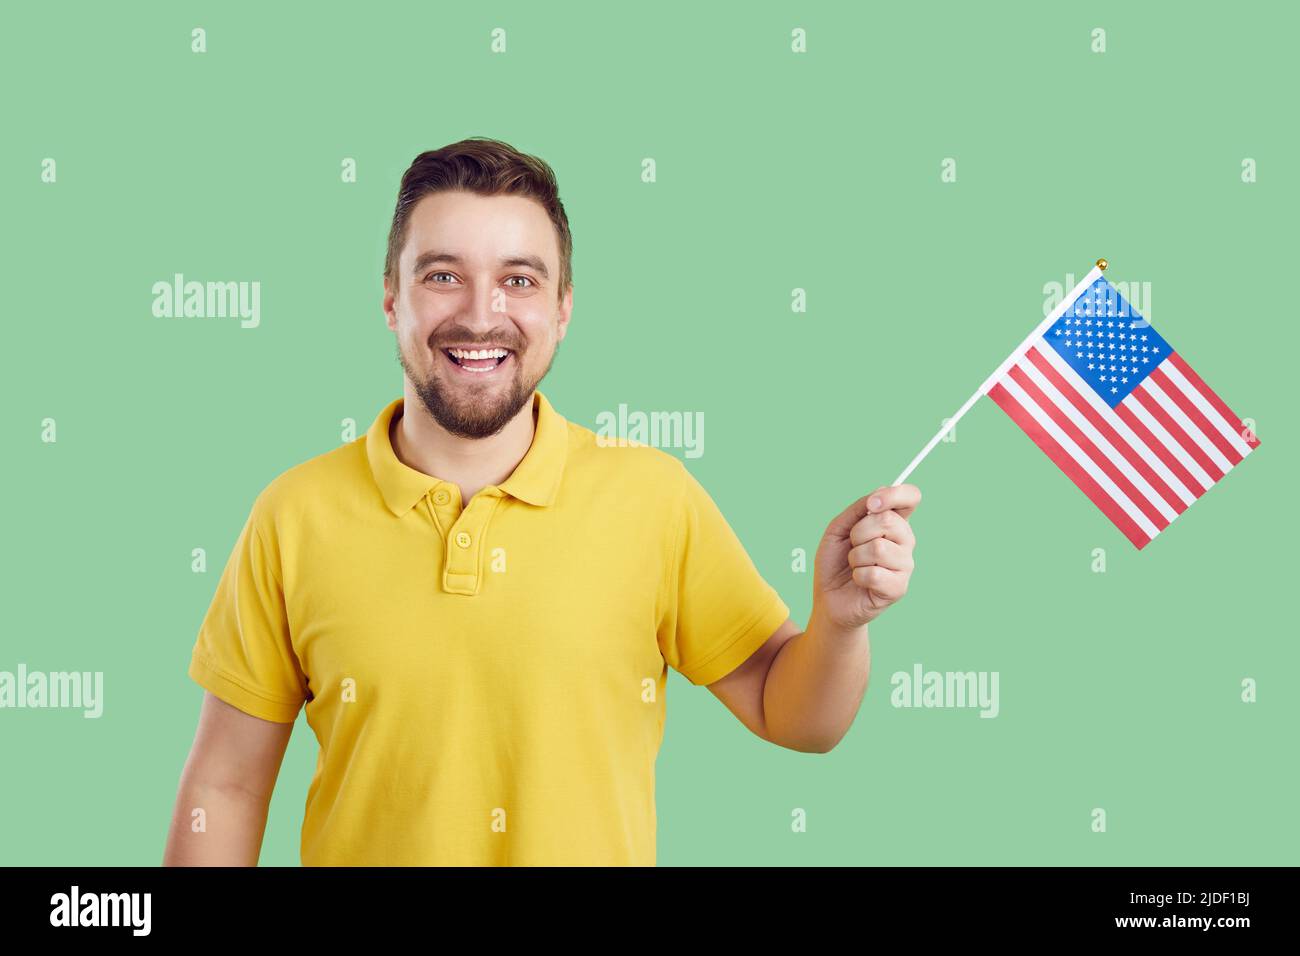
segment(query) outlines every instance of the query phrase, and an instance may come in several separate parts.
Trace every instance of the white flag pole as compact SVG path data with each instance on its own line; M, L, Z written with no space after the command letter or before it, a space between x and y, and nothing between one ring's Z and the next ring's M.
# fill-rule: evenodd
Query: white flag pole
M1108 264L1106 259L1099 259L1094 267L995 370L946 423L902 472L892 485L898 485L904 482L911 473L977 400L1000 379L1011 366L1018 362L1031 345L1074 303L1080 293L1098 279Z

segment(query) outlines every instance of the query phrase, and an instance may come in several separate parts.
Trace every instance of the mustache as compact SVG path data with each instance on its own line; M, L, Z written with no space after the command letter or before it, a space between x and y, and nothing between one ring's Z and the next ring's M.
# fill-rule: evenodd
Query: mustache
M479 339L465 337L463 338L454 338L450 342L430 343L431 347L436 349L447 348L453 346L472 349L477 348L501 347L517 353L522 350L519 344L506 338L498 337L490 337Z

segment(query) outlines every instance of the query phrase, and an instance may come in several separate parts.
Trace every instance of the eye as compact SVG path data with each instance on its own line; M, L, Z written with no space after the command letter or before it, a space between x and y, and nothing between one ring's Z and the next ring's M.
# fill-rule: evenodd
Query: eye
M523 279L527 280L530 284L534 284L532 279L530 277L521 275L519 276L513 276L509 278L514 279Z
M449 276L452 274L448 272L437 272L429 274L426 278L426 281L434 276L443 275ZM438 284L443 284L441 283L435 283Z

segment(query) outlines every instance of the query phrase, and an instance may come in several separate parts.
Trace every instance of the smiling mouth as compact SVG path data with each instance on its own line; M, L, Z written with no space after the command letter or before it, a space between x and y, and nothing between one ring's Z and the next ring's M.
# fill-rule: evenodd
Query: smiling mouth
M441 350L451 363L461 370L475 374L489 373L498 368L510 359L515 354L512 350L501 348L474 349L442 348Z

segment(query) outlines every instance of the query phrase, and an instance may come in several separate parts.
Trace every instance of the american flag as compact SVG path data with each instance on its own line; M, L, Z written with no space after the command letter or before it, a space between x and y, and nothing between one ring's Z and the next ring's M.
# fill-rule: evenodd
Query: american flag
M1022 354L996 376L987 393L1140 550L1259 444L1257 436L1103 276L1082 284L1041 336L1032 337Z

